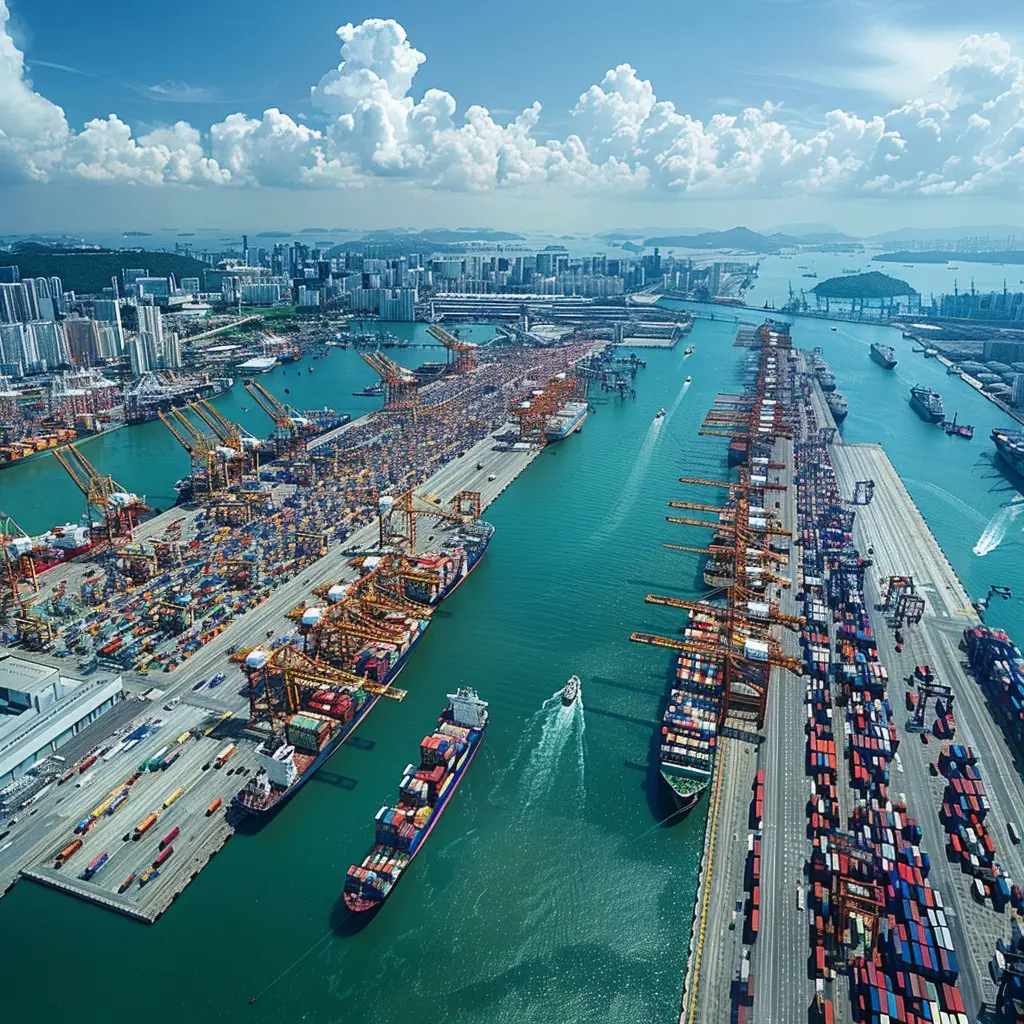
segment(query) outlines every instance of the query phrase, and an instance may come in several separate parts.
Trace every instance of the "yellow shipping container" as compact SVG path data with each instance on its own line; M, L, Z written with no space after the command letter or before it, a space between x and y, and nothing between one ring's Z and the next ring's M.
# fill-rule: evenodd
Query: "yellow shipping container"
M172 804L184 793L184 787L179 787L164 801L163 805L164 809L168 807Z

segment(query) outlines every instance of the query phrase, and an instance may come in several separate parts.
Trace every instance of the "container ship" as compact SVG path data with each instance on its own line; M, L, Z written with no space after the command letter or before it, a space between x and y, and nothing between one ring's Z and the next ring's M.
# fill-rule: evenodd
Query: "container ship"
M676 673L663 716L659 749L659 771L672 796L680 817L694 807L710 784L717 738L717 725L721 699L721 684L718 666L702 656L689 654L679 654Z
M580 428L588 415L589 407L585 401L568 401L560 410L547 420L546 427L546 437L549 442L563 440Z
M455 694L448 694L449 704L439 718L436 730L420 744L420 767L407 766L401 780L397 805L381 807L375 818L375 842L361 862L348 868L342 898L348 910L362 914L378 909L392 892L436 825L481 745L488 721L487 705L473 689L460 687Z
M943 403L940 395L925 386L915 385L910 392L911 396L910 405L925 422L935 423L941 423L945 417Z
M350 736L380 698L380 689L392 685L430 624L428 618L416 619L396 614L384 621L395 629L396 643L367 642L353 656L351 663L341 667L375 685L372 693L359 686L314 691L307 710L290 716L281 728L259 746L256 757L260 767L236 797L235 804L241 811L256 815L267 813L287 801ZM493 525L479 520L456 531L440 553L424 554L413 560L413 568L421 570L419 577L406 579L406 597L427 606L437 606L460 586L481 560L495 531ZM249 653L246 665L258 669L268 655L259 650ZM337 602L346 595L347 587L339 585L327 592L328 601ZM363 569L371 572L376 563L371 558L364 562Z
M190 378L166 377L156 373L144 373L125 393L124 409L126 425L136 425L157 420L159 411L166 411L172 407L183 407L200 398L209 399L229 391L234 385L234 379L230 377L212 377L207 376Z
M6 546L6 553L13 558L27 557L32 560L35 572L39 574L91 550L99 541L94 539L90 527L79 524L66 524L62 526L56 526L46 533L35 537L13 537L8 540Z
M991 434L991 439L1001 460L1014 476L1018 482L1024 482L1024 431L995 428Z
M870 347L870 358L885 369L889 370L893 369L897 365L897 361L895 357L895 351L893 347L876 343L872 343Z
M826 404L834 419L837 424L842 422L847 417L848 411L848 405L844 395L837 391L833 391L825 395Z
M47 452L59 447L63 447L75 440L79 432L71 428L61 428L56 430L31 436L0 445L0 469L6 468Z

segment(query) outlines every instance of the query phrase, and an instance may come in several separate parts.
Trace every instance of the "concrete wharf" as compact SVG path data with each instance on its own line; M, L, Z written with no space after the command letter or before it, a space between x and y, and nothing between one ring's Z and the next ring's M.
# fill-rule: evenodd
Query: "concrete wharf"
M829 448L840 492L850 502L858 480L875 480L872 502L856 506L853 539L862 556L871 561L864 583L880 663L888 671L890 700L900 740L889 789L923 828L922 848L931 855L930 883L941 894L959 962L958 985L971 1020L990 1009L996 994L988 968L999 938L1009 939L1011 917L971 898L971 877L946 857L946 835L939 817L946 780L928 767L938 759L941 740L921 741L919 732L908 731L902 691L917 664L930 664L938 681L951 687L956 699L956 742L971 746L978 756L990 806L987 822L996 843L996 863L1015 880L1024 879L1024 852L1009 840L1005 824L1018 821L1024 802L1024 784L1009 747L958 647L964 628L979 622L969 597L881 445L845 444L837 432ZM809 926L806 871L809 855L804 684L777 668L772 675L763 735L754 736L727 726L721 738L710 799L680 1023L737 1019L737 987L747 970L755 983L750 1019L769 1024L814 1019L814 975L809 969ZM743 944L749 887L744 878L753 776L759 767L765 774L761 844L761 926L753 946ZM913 576L915 591L926 600L922 622L903 626L904 645L898 653L894 626L881 608L885 586L890 576ZM796 522L791 441L777 440L774 460L786 467L775 479L788 485L777 512L787 529ZM840 820L845 824L857 801L845 755L839 749L835 773ZM847 978L840 968L824 988L838 1022L853 1020ZM816 380L811 383L809 419L826 429L835 425ZM792 614L800 579L795 555L788 570L795 586L780 597L780 609ZM797 653L797 638L786 634L781 641L786 654ZM798 369L807 366L799 353ZM835 734L842 747L842 727Z
M0 895L22 876L146 923L155 922L234 833L237 823L228 812L230 801L257 766L255 751L261 737L244 729L248 714L247 688L237 666L227 660L229 648L251 645L253 638L284 635L296 628L285 614L311 596L315 587L355 579L358 572L347 565L352 550L373 550L380 544L376 524L361 527L279 588L264 602L238 618L172 673L151 675L123 674L129 697L74 738L70 758L112 747L133 729L145 724L150 731L136 746L99 757L86 775L76 775L61 787L51 786L31 807L3 827L10 827L9 841L0 850ZM540 448L512 447L498 439L510 428L506 425L436 471L420 488L437 496L445 506L460 490L479 490L483 510L490 506L540 453ZM74 827L149 758L188 732L180 758L167 770L144 774L131 786L129 799L112 817L101 815L97 825L80 837L84 844L62 868L54 868L55 855L75 838ZM156 857L160 840L176 825L181 831L159 876L140 887L137 877L123 894L116 891L129 873L139 875ZM178 508L143 524L138 532L144 537L161 534L170 518L185 518L182 535L188 540L196 510ZM417 531L417 553L438 549L451 525L432 519ZM138 840L124 839L148 813L157 813L158 821ZM110 859L90 881L81 877L85 866L104 851ZM228 677L219 687L194 691L195 683L220 671ZM223 769L215 769L211 762L229 742L238 748ZM74 574L90 575L90 565L68 566L61 571L71 586ZM211 815L206 810L219 797L223 804ZM65 662L45 656L33 656L65 667ZM164 802L180 788L182 792L165 808Z

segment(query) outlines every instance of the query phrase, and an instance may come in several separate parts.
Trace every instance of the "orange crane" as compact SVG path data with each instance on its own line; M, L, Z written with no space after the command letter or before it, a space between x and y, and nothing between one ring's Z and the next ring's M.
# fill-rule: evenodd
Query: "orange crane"
M380 352L370 352L360 351L360 356L381 378L385 395L383 410L387 412L410 412L415 416L419 409L419 381L415 374Z
M477 346L469 342L463 341L443 328L438 324L430 324L427 328L428 333L433 337L446 349L448 362L453 368L456 373L467 373L475 368L474 354Z
M241 483L242 468L239 451L219 444L219 439L211 438L196 427L180 409L170 408L169 414L158 410L158 417L189 455L191 465L190 472L194 494L214 494L229 487L232 482L232 464L238 465L235 482Z
M282 403L257 381L245 381L244 387L262 409L274 423L274 430L272 435L278 455L288 454L293 457L297 455L302 447L304 433L309 424L309 420Z
M142 516L151 510L144 500L128 492L109 475L102 475L80 451L76 445L72 444L63 449L54 449L55 457L85 496L88 515L91 519L94 514L105 523L108 543L115 544L131 541L135 527Z
M0 594L0 622L13 611L24 616L28 600L21 595L22 588L30 588L36 595L40 590L34 561L30 554L32 543L28 534L8 515L0 513L0 556L3 560L3 590Z
M447 512L439 505L434 504L408 490L391 501L389 496L382 496L378 502L379 541L381 549L394 544L401 544L409 554L414 554L416 547L416 517L425 516L450 521L463 521L465 517L454 512Z

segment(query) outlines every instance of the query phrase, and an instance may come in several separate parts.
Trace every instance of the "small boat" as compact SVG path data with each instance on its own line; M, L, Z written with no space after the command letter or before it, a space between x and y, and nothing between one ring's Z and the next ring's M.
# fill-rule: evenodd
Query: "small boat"
M962 374L962 368L955 364L951 364L946 366L946 375L954 375L958 376Z
M577 699L579 695L581 686L581 682L577 675L571 676L561 693L561 698L563 706L571 706Z
M692 377L688 375L685 379L684 383L685 385L689 385L692 381Z
M656 413L655 418L656 420L665 417L665 410L666 409L662 408Z
M832 327L829 329L833 332L837 332L838 328L836 327Z
M948 436L958 436L969 440L973 438L974 429L972 425L962 424L958 424L956 412L952 421L945 421L942 425L943 429Z
M686 347L684 351L684 356L689 356L693 354L695 350L693 345L691 345Z

